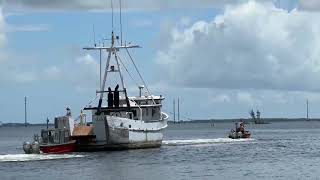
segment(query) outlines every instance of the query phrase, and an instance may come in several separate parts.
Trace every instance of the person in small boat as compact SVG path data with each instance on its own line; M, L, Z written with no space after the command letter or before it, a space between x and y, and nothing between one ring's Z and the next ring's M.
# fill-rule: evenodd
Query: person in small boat
M238 123L236 131L237 132L245 133L244 123L242 121Z

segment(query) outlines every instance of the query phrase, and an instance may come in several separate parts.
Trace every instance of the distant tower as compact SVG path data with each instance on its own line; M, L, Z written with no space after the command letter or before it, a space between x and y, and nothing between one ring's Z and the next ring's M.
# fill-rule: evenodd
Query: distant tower
M175 98L173 101L173 110L174 120L174 124L175 122Z
M27 125L27 97L25 96L24 100L25 104L24 102L25 108L25 128Z
M307 117L307 121L309 118L309 103L308 98L306 103L307 107L307 115L306 113Z
M180 109L179 105L180 107L179 102L179 97L178 100L178 108L177 106L178 110L178 122L180 122Z

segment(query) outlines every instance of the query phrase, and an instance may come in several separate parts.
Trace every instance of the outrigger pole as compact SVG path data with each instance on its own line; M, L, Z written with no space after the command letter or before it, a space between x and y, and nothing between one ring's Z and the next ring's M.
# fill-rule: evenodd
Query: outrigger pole
M108 70L110 69L109 68L112 54L113 55L114 55L118 69L119 74L121 79L121 83L124 91L127 103L127 107L130 107L129 98L128 100L126 89L121 71L119 60L117 54L117 53L120 49L139 48L141 47L137 45L129 45L129 46L125 44L124 46L114 46L115 44L115 37L113 32L112 31L111 38L111 46L109 47L103 47L105 46L100 47L94 46L96 47L86 47L82 49L89 50L100 50L98 51L106 50L108 53L108 55L105 70L102 82L102 84L100 87L100 91L97 91L97 93L100 93L100 96L98 105L97 114L100 114L101 112L102 102L105 91L106 93L105 89L107 77L108 72L112 72Z

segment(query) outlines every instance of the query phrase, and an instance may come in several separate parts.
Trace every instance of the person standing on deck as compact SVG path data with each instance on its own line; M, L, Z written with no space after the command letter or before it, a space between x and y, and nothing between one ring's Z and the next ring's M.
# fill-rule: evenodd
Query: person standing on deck
M71 111L69 107L66 108L67 111L66 116L70 116L71 118Z

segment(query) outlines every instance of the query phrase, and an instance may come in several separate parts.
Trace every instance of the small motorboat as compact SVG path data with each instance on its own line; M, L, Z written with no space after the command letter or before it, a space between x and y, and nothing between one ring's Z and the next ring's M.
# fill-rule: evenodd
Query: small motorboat
M39 146L40 151L44 153L56 153L54 154L63 153L74 152L76 148L76 140L71 140L71 138L70 133L68 129L50 129L46 130L42 130L41 132L41 136L42 140Z
M228 137L234 139L246 138L250 138L251 137L251 133L249 131L245 131L244 127L244 123L242 122L238 123L235 123L236 127L235 131L233 128L230 132Z
M237 132L232 129L230 133L229 134L229 138L236 139L245 138L249 138L251 137L251 133L249 131L245 131L245 133L239 132Z
M23 146L23 150L24 150L26 154L37 154L42 152L43 153L56 153L54 154L63 153L74 152L76 149L76 140L71 139L73 131L75 125L74 124L74 120L71 116L71 113L69 108L67 108L67 115L55 118L54 127L55 128L48 128L48 123L49 121L47 119L47 129L42 129L41 132L41 138L37 135L34 136L34 140L32 143L28 142L24 142Z

